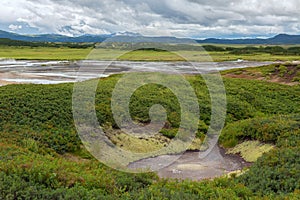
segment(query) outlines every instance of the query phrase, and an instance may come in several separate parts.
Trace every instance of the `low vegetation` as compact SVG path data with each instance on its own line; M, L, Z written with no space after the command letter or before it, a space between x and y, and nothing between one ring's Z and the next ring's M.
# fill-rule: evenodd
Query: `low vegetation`
M227 77L236 78L253 79L262 80L270 82L275 82L283 84L292 85L296 85L300 83L300 65L295 63L280 63L276 64L273 64L268 66L260 67L254 67L239 69L233 69L222 72L222 74L226 76Z
M227 147L233 147L245 141L256 141L274 146L270 151L266 152L244 173L237 178L233 173L230 178L224 177L199 182L191 181L165 180L158 178L155 173L139 174L128 174L110 169L93 158L84 148L76 133L72 116L72 98L73 84L45 85L8 85L0 88L0 199L7 199L298 199L300 195L300 188L299 181L300 177L299 142L300 116L300 89L299 85L292 86L255 80L224 78L227 95L228 107L225 128L220 138L220 145ZM152 104L162 104L168 113L167 122L161 133L161 137L157 139L153 138L148 144L160 141L159 145L163 145L161 138L165 138L164 143L174 137L179 124L180 114L178 101L169 89L155 84L150 84L138 89L133 95L129 104L132 118L139 123L148 123L150 119L148 113ZM115 75L100 80L97 90L95 106L100 124L112 133L107 135L125 149L130 149L130 144L122 142L126 136L121 134L114 134L118 129L111 113L111 94L115 84L123 75ZM197 137L200 141L205 135L210 122L210 98L204 80L199 76L185 76L194 88L199 101L201 113ZM141 151L141 146L137 146L134 150ZM281 71L288 70L284 74L289 73L289 66ZM268 67L260 69L268 71Z
M32 47L30 48L39 47L46 47L61 48L65 47L66 48L75 48L82 49L95 47L93 43L76 43L58 42L55 43L51 42L32 42L13 40L4 38L0 38L0 46L17 47Z
M25 60L80 60L85 59L90 52L91 50L90 48L84 49L80 48L80 49L76 48L60 47L62 48L50 47L33 47L35 48L23 46L19 47L14 47L0 46L0 58L10 59Z
M149 43L120 43L108 42L99 44L91 43L59 43L37 42L28 42L5 39L0 39L0 58L4 58L24 60L30 59L41 60L79 60L86 59L113 60L149 61L231 61L235 61L239 59L255 61L291 61L299 59L299 47L291 46L272 46L234 45L230 46L203 44L171 44Z
M268 152L273 149L274 146L270 144L262 144L258 141L254 141L252 140L250 141L245 141L237 145L233 148L228 150L226 153L229 154L240 154L243 159L248 162L256 162L258 158L260 158L264 153Z

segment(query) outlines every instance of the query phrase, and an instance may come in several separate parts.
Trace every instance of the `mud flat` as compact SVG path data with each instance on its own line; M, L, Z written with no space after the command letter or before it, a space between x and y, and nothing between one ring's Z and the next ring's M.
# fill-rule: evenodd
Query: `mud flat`
M0 60L0 84L3 85L15 83L51 84L54 84L70 82L75 82L79 80L86 80L94 78L106 77L112 74L131 72L159 72L168 73L191 74L199 74L219 71L236 68L254 67L271 64L271 62L236 61L226 62L194 62L190 63L184 62L143 62L121 61L94 61L90 60L78 61L46 61L24 60L26 61L18 60Z
M178 155L164 155L151 158L148 158L133 162L128 165L128 168L135 169L148 169L157 170L158 174L161 178L169 178L184 179L197 180L210 179L222 176L234 171L240 170L246 167L251 165L251 163L245 161L244 159L237 155L229 154L225 154L225 150L216 145L208 155L204 158L200 158L201 152L194 152L188 151L184 153L181 157L167 167L160 168L159 166L164 166L166 162L168 162Z

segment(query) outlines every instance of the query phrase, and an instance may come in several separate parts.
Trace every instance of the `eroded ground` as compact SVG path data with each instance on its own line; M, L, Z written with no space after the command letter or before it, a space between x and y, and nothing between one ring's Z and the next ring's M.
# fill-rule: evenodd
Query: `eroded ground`
M235 69L223 72L225 77L235 78L263 80L264 81L278 83L292 86L300 84L300 63L298 62L294 62L292 63L287 63L283 64L283 63L274 64L264 68L258 67L253 68Z

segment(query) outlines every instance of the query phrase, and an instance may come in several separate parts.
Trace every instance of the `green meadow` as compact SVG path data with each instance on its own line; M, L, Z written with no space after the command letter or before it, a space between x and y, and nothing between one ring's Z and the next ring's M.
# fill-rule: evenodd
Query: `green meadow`
M275 55L268 53L260 52L256 52L244 54L235 54L228 51L222 51L184 50L170 49L170 51L141 50L136 50L134 51L125 49L111 48L113 49L103 48L94 49L90 47L88 48L48 47L22 47L0 46L0 58L8 58L22 60L81 60L86 59L109 60L118 60L141 61L218 61L234 61L239 59L255 61L286 61L299 60L299 55Z
M84 49L68 48L64 47L60 48L52 47L9 47L5 46L5 47L1 46L0 49L0 58L5 58L23 60L80 60L85 59L91 50L92 49Z

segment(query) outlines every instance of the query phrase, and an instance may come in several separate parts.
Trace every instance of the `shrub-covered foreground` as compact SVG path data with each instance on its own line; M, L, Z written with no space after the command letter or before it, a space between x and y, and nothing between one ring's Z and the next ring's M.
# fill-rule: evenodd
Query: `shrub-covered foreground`
M237 79L225 79L228 104L226 121L226 125L220 141L223 146L233 146L244 140L256 139L261 141L275 144L276 148L265 154L244 174L236 178L220 178L200 182L168 180L161 180L154 174L129 174L112 170L91 157L84 149L76 133L72 116L72 84L50 85L11 85L0 88L0 199L258 199L262 198L271 199L296 199L300 197L299 176L300 172L299 149L299 131L300 87ZM169 89L156 85L146 85L135 92L131 100L130 106L132 118L141 123L149 123L149 108L154 104L164 105L168 114L168 122L161 133L170 138L174 137L179 124L180 118L179 103ZM112 116L110 107L111 93L121 75L116 75L101 80L97 90L95 107L100 124L117 128ZM198 97L201 113L198 137L202 137L210 123L210 99L204 80L197 76L186 76L188 80L194 88Z

